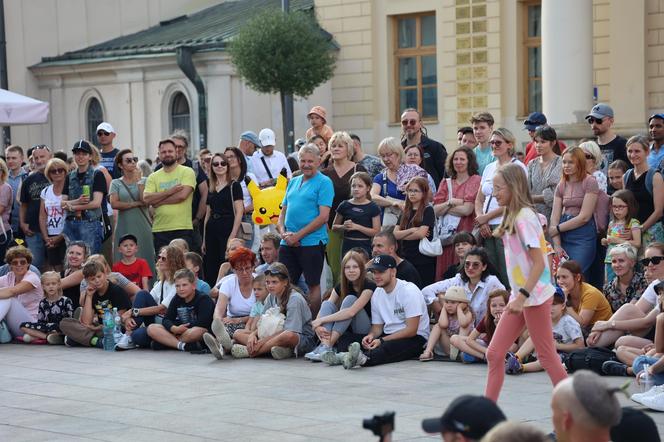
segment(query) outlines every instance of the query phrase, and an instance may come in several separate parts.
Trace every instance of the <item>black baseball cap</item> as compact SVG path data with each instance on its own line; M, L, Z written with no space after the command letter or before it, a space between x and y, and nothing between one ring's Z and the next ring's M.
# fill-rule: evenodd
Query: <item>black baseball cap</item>
M632 441L647 442L660 442L657 426L652 418L642 411L634 409L630 407L622 407L622 417L619 423L615 426L611 428L610 432L611 440L615 442L628 442Z
M368 264L367 269L370 270L375 270L381 272L383 272L389 269L398 267L396 261L392 256L388 255L378 255L373 258Z
M496 425L501 422L506 420L505 415L495 403L484 396L462 395L453 400L440 418L431 418L422 420L422 427L425 432L432 433L452 432L461 434L468 438L479 440Z
M74 153L78 151L82 151L88 153L88 154L92 154L92 148L90 144L85 140L81 140L79 141L78 141L73 145L72 150Z
M136 236L132 234L126 234L119 238L118 245L119 245L126 240L131 240L138 244L138 241Z

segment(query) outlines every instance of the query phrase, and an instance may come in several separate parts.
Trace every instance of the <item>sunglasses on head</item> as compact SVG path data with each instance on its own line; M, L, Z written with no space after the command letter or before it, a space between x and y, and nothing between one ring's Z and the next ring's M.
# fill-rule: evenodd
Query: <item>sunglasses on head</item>
M417 124L418 120L414 119L405 119L401 121L402 126L413 126Z
M40 145L36 145L31 149L35 150L39 150L44 149L48 151L50 151L50 148L47 146L43 144L38 144Z
M97 132L97 136L106 136L110 135L110 133L102 130L101 130Z
M130 164L131 163L136 163L139 161L138 157L128 157L123 159L124 163Z
M657 265L664 260L664 256L656 256L654 257L641 259L640 262L644 267L646 267L652 263L653 265Z
M287 279L290 277L284 273L277 269L268 269L264 271L264 275L267 276L279 276L283 279Z
M588 117L587 120L589 124L602 124L603 120L603 118Z

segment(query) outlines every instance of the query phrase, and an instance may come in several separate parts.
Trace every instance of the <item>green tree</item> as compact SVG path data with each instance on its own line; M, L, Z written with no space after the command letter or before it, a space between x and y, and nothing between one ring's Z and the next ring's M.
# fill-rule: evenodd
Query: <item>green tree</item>
M331 41L331 37L320 28L310 12L296 11L286 13L277 9L266 9L247 20L229 46L231 59L239 74L249 87L261 93L280 93L284 128L292 127L292 115L288 116L284 104L284 96L289 95L304 97L311 95L315 88L332 77L336 58L336 52Z

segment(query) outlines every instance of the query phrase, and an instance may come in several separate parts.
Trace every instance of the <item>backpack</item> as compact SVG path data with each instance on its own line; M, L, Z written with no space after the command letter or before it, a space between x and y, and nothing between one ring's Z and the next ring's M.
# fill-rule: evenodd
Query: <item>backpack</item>
M605 375L602 371L602 364L607 361L617 361L616 354L610 349L599 347L587 347L589 348L578 349L569 353L567 358L565 361L565 365L569 373L579 370L587 369L601 375Z

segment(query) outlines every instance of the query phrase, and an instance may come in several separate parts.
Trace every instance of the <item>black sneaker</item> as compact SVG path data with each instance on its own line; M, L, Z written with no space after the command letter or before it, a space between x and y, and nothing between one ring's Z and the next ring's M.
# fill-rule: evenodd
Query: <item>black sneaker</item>
M156 341L151 341L150 346L151 349L154 350L165 350L167 347L163 345Z
M610 376L627 376L627 365L617 361L605 361L602 365L601 369L604 374Z
M192 343L185 343L184 348L185 351L192 353L200 353L203 348L202 347L200 343L201 342L196 342Z

